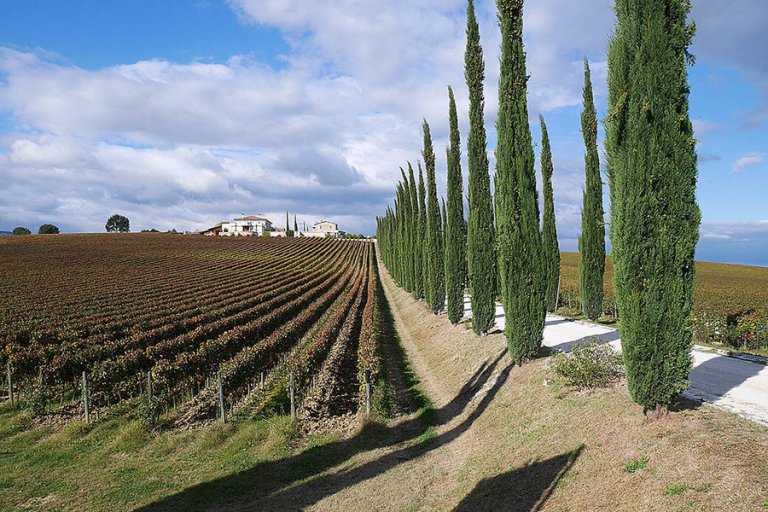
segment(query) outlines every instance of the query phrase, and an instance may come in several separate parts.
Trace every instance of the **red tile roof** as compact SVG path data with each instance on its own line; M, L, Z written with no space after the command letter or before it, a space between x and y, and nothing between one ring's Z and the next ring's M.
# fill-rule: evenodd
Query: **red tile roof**
M258 216L244 216L246 217L238 218L237 218L233 220L240 221L244 220L257 221L261 220L265 221L269 221L266 218Z

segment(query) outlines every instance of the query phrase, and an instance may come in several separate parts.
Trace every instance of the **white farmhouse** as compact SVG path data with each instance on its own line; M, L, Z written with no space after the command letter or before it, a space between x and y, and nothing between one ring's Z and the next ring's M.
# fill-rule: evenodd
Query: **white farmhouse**
M246 216L235 219L231 222L226 222L221 225L221 229L220 236L262 236L266 232L270 232L274 231L271 221L263 217L257 216Z
M303 232L301 236L312 237L329 237L340 238L344 236L344 232L338 229L338 224L329 221L323 220L314 224L312 231Z

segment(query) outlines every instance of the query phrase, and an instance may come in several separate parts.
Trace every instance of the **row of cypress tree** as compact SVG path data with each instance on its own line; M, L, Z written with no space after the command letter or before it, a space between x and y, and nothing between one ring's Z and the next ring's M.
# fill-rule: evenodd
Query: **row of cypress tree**
M482 335L494 325L495 299L500 295L506 315L505 333L511 357L518 363L536 354L541 344L546 310L555 311L559 287L559 256L552 189L552 153L546 124L540 116L542 138L541 167L544 203L541 223L527 104L527 77L523 44L523 0L496 0L502 36L496 156L495 189L491 196L484 122L484 64L473 0L468 0L465 76L469 91L468 182L468 222L464 221L460 142L454 94L449 87L448 200L440 212L435 181L435 158L429 126L424 120L423 159L427 176L426 192L420 163L418 190L410 163L398 186L395 205L376 221L381 256L395 279L418 298L423 298L435 314L446 308L453 324L462 319L464 289L470 289L473 330ZM616 269L616 291L622 318L622 342L630 394L651 416L662 416L675 396L685 388L691 364L691 335L687 323L691 312L695 253L700 215L695 199L696 173L695 142L688 114L687 52L694 30L688 22L689 0L616 0L617 25L609 45L609 114L606 120L608 167L612 220L610 231ZM589 64L585 59L581 123L584 140L586 182L583 199L579 281L582 309L593 320L602 314L605 261L605 225L597 141L597 123Z

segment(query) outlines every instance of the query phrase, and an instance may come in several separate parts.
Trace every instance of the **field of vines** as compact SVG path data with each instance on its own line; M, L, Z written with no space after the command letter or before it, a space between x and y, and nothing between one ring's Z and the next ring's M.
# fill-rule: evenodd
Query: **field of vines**
M6 237L0 240L0 367L3 371L2 394L33 410L42 421L58 422L83 417L87 404L90 416L105 414L133 403L144 419L182 427L231 414L247 417L289 409L289 387L294 393L296 405L308 416L354 414L365 400L365 375L375 384L379 371L377 332L377 271L371 242L324 239L224 238L159 234Z
M726 345L743 349L768 350L768 268L701 262L697 262L697 279L695 291L693 326L695 336L699 341ZM560 307L579 309L578 277L579 253L561 253L561 282ZM614 288L614 274L611 258L607 257L604 287L604 311L606 315L617 316Z

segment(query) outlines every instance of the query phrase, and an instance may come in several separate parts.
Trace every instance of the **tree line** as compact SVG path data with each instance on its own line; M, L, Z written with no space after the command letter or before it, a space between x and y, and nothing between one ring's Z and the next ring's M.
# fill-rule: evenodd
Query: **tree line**
M506 317L505 335L511 357L519 364L533 357L541 346L546 313L558 307L560 263L552 182L554 167L546 122L542 115L540 161L544 211L539 210L534 150L528 115L526 57L523 42L523 0L497 0L501 45L495 173L492 192L484 120L484 90L485 66L473 1L468 1L464 67L469 104L467 216L464 211L461 145L454 91L448 86L447 200L438 201L435 173L436 160L428 121L423 121L422 159L401 169L394 202L376 222L381 257L394 280L437 314L445 311L454 325L463 319L465 290L471 298L473 332L484 336L495 324L495 299L500 298ZM676 396L687 387L692 341L689 323L695 274L694 255L701 215L695 197L697 174L695 141L689 116L687 68L693 62L688 50L695 28L686 20L691 8L690 0L615 0L616 24L608 45L608 114L605 120L608 186L611 200L609 229L616 272L616 294L622 321L622 346L630 394L650 418L662 416ZM602 314L606 226L597 134L597 122L589 63L585 58L581 123L585 152L585 184L578 246L580 255L579 281L583 315L595 321Z

